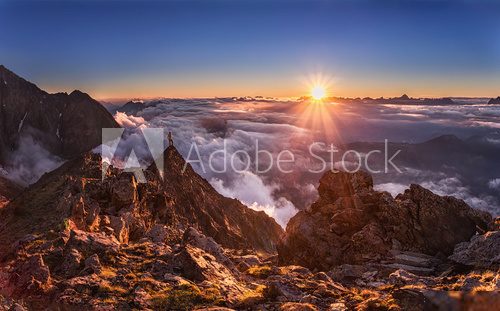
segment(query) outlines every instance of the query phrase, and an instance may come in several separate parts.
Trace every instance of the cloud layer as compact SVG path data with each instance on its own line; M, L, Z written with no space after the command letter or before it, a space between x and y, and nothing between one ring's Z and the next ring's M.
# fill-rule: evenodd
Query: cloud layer
M315 150L329 166L338 166L341 159L328 157L327 151L331 143L342 148L353 142L363 142L363 149L371 145L366 142L385 141L407 143L419 143L446 134L453 134L465 142L473 141L488 146L466 152L467 161L481 155L490 167L498 167L500 163L488 154L500 139L499 121L500 106L488 105L480 99L449 105L428 103L396 104L392 101L350 100L340 100L324 103L312 103L305 100L281 100L270 98L217 98L213 99L160 99L145 102L143 109L132 115L117 113L115 117L120 124L126 127L161 127L173 132L175 145L184 156L196 161L197 153L192 149L195 143L203 164L193 163L194 168L224 195L237 198L251 208L265 211L283 225L300 209L304 208L316 199L316 187L321 174L309 172L313 168L322 168L321 161L311 156L308 146L315 142L325 142ZM411 155L413 149L409 148L403 162L405 169L402 174L393 171L374 176L378 189L389 191L394 195L404 190L411 183L419 183L440 194L457 196L473 206L498 214L500 197L492 192L496 185L495 168L487 172L481 169L474 173L474 167L460 167L454 163L446 163L447 146L437 144L430 150L440 156L420 158L418 154ZM277 169L276 160L282 150L289 150L294 156L294 164L284 164L284 169L293 171L285 175ZM264 174L258 172L266 169L272 160L274 166ZM216 171L228 168L224 173L217 173L210 169L210 164ZM237 151L244 151L251 155L249 159ZM355 159L347 159L351 165L355 164ZM248 171L242 173L237 171L248 167ZM222 153L217 150L227 150L226 156ZM476 181L468 180L472 175ZM472 185L480 182L480 187Z

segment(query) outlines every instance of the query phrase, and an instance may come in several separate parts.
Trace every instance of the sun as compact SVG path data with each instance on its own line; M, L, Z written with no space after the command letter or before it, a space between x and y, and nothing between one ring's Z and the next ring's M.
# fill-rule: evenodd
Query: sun
M324 87L320 85L316 85L312 88L311 92L311 96L316 100L320 100L323 99L326 95L326 91Z

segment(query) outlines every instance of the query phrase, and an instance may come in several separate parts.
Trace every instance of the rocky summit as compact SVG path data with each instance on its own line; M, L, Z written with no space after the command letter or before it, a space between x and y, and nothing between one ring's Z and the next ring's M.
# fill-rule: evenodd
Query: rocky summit
M145 172L147 183L138 183L133 174L111 167L102 182L100 156L91 153L67 162L18 195L0 213L0 310L319 310L468 310L474 305L491 311L499 302L499 223L486 213L473 210L462 201L449 197L442 197L415 185L394 199L387 193L374 191L371 176L365 173L327 173L322 177L318 190L320 198L306 210L298 213L288 224L286 233L266 214L249 209L236 200L221 196L187 164L174 147L170 146L164 152L165 167L162 173L153 165Z

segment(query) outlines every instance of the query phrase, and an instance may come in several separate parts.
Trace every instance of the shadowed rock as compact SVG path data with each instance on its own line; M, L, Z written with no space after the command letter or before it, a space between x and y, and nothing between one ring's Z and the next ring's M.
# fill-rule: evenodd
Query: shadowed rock
M482 235L478 235L473 237L470 242L465 242L461 243L456 246L453 254L449 258L454 261L461 264L478 268L484 268L494 270L500 268L500 231L491 231Z

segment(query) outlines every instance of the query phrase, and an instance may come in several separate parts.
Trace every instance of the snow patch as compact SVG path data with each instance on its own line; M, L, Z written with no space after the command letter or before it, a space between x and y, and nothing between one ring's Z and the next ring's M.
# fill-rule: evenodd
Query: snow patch
M60 139L61 139L60 134L61 123L62 113L59 113L59 117L58 126L56 133L57 137Z
M28 112L26 112L18 127L18 133L20 132L23 126L25 120L28 114Z

